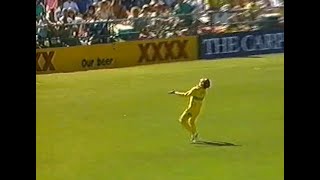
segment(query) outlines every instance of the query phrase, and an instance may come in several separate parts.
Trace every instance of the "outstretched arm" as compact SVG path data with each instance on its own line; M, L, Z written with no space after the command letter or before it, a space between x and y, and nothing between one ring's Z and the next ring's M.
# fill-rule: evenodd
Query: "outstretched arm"
M194 91L194 88L192 88L192 89L186 92L182 92L176 91L174 90L169 92L169 94L173 94L181 96L183 96L187 97L192 95Z
M175 95L184 96L189 96L188 93L189 92L181 92L175 91L174 93Z

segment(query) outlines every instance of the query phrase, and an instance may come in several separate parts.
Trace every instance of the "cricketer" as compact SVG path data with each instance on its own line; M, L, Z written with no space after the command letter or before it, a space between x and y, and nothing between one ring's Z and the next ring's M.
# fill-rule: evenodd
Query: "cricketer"
M199 84L191 88L189 91L185 92L179 92L174 90L170 91L169 90L169 94L173 94L185 97L189 97L190 98L188 107L185 110L182 114L179 119L179 121L185 129L191 133L191 142L194 143L198 141L198 134L195 122L196 122L196 119L200 112L202 105L204 99L206 94L206 90L211 86L211 81L207 78L201 78Z

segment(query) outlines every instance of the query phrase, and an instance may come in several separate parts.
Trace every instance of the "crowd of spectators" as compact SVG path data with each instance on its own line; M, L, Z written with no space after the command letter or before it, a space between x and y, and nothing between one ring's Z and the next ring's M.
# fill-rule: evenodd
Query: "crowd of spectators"
M36 0L36 30L37 48L54 47L64 47L78 45L87 45L120 41L159 38L163 38L201 34L214 33L222 33L240 31L247 31L265 28L278 28L283 26L283 7L279 1L273 0L176 0Z

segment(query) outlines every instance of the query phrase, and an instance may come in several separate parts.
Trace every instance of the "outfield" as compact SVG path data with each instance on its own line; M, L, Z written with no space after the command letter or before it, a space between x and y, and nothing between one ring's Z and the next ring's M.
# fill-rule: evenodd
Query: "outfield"
M36 164L36 174L37 180L280 180L284 178L283 145L284 141L283 128L284 65L283 54L262 56L257 58L239 58L217 61L199 61L143 66L127 68L91 71L74 73L45 75L37 75L37 91ZM194 145L189 143L189 135L182 129L177 120L187 104L188 99L166 94L170 89L185 90L196 84L201 77L208 77L214 81L214 87L210 89L204 103L203 110L199 118L198 124L200 136L206 139L214 141L222 141L242 145L233 147L225 146Z

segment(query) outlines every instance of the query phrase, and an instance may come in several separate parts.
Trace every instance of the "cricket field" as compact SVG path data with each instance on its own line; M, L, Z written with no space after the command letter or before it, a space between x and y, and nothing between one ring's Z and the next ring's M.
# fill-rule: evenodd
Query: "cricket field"
M36 174L37 180L284 180L284 58L283 53L263 56L217 60L183 62L91 71L61 74L37 75L36 110L37 115L36 126ZM202 144L189 144L189 135L181 126L177 120L187 106L188 98L166 94L170 90L187 91L203 77L211 78L213 85L208 91L203 107L197 122L200 137L208 141L233 143L240 146L225 146Z

